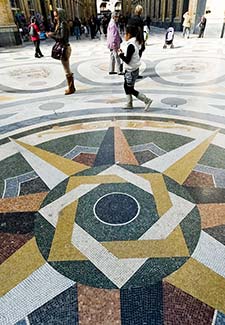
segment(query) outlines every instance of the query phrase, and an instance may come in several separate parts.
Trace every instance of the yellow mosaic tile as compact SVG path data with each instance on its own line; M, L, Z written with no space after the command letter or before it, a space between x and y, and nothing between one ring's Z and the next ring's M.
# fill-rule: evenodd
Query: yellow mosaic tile
M165 240L147 240L127 241L123 241L103 242L102 245L118 258L151 258L156 257L189 256L189 252L180 227L179 225Z
M0 296L5 294L26 278L46 262L42 256L37 246L35 238L33 238L30 240L17 251L12 255L3 263L0 266Z
M56 261L77 260L84 260L87 258L71 243L72 233L75 220L77 205L79 203L75 201L63 209L60 214L55 231L49 256L47 261Z
M158 214L161 216L166 212L172 207L172 203L165 183L164 180L163 175L155 173L156 174L137 174L140 176L144 178L150 182L150 184L154 197Z
M170 177L180 184L184 184L183 183L189 175L200 159L206 151L211 142L214 138L216 135L218 131L216 131L199 145L188 153L184 157L180 159L167 169L164 172L164 174Z
M41 149L22 142L17 140L18 141L14 141L26 149L39 157L67 175L71 175L89 168L91 167L78 163L65 158L58 155Z

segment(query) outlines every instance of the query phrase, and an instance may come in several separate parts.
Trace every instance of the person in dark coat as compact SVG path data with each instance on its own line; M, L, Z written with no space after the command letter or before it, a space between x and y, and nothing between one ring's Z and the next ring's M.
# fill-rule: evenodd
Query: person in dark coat
M206 25L207 20L205 16L203 15L201 18L201 19L198 25L199 27L199 34L198 38L202 38L204 37L204 33Z
M139 40L140 38L141 46L141 52L142 54L145 49L144 32L144 22L141 16L143 12L143 8L141 5L137 5L135 8L134 14L128 21L127 25L135 26L137 29L137 36Z
M65 10L61 8L56 8L54 11L54 17L56 22L55 31L46 33L46 34L48 38L52 38L56 41L61 42L64 46L65 50L65 54L63 58L61 60L66 76L68 87L69 88L65 91L65 95L69 95L74 93L76 90L74 85L74 81L73 74L71 71L70 66L70 61L69 61L71 54L71 47L69 43L69 37L70 31L69 26L67 22Z

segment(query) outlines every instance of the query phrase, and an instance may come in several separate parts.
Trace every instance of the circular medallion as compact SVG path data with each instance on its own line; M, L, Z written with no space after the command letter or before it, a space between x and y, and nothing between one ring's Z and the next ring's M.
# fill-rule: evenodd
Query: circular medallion
M113 192L115 193L110 193L105 195L98 200L94 206L94 213L97 219L106 224L114 226L121 226L133 221L137 216L139 212L140 208L138 203L136 199L129 195L125 193L119 193Z
M188 260L196 247L200 235L201 225L199 213L189 193L185 188L169 178L153 170L144 167L131 165L120 165L108 167L108 165L91 168L69 177L50 191L38 213L35 224L35 234L39 248L46 261L59 272L75 281L87 285L103 288L123 288L153 284L176 270ZM117 168L120 168L120 175L117 174ZM168 228L168 219L172 222ZM123 173L130 175L123 178Z

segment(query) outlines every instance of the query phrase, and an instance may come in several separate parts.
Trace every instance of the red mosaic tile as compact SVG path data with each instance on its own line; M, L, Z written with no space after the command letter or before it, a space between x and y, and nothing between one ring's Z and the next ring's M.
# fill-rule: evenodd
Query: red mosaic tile
M212 324L213 317L214 313L214 309L188 294L168 283L164 282L163 285L163 289L164 321L164 325L176 325L180 324L185 325L207 325Z
M92 324L105 325L117 325L121 324L120 317L120 290L113 290L101 289L80 285L78 285L78 301L79 321L79 325L88 325Z
M192 187L215 187L212 176L204 173L193 171L191 173L185 181L183 185L189 186Z
M88 166L93 166L96 156L96 154L85 153L81 153L72 160L75 161L79 163L82 163Z
M21 247L29 240L33 237L33 234L30 233L26 234L14 234L4 233L0 233L0 264L4 262L4 261Z

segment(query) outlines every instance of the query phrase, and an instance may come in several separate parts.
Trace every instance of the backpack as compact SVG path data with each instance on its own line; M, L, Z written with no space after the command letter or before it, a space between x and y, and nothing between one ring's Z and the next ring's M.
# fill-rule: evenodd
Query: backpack
M32 36L36 36L36 31L33 25L30 26L29 35Z

